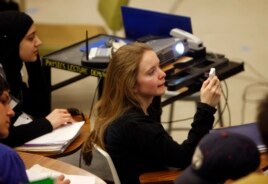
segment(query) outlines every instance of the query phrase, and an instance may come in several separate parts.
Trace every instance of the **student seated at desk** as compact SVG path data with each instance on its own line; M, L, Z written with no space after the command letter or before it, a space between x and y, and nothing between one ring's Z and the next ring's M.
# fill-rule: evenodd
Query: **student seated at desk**
M260 158L259 151L256 144L249 138L243 135L225 131L227 132L215 132L208 134L201 140L196 149L192 159L192 164L186 169L183 172L177 179L174 184L216 184L231 183L231 182L249 174L250 173L258 170L260 163Z
M31 123L14 127L13 125L17 117L12 118L12 123L10 127L10 132L9 136L1 141L3 143L12 147L15 147L21 145L26 142L49 132L67 122L72 122L74 121L66 109L56 109L49 114L50 110L49 95L50 91L45 79L38 53L38 48L42 43L40 39L38 38L35 26L31 17L24 13L16 11L7 11L3 12L0 12L0 64L0 74L5 77L10 87L10 92L12 96L19 100L19 104L14 109L18 117L23 111L35 118ZM23 64L25 64L28 75L28 86L23 81L21 72Z
M261 136L263 142L266 146L268 149L268 93L259 104L258 106L257 115L257 122ZM233 183L236 184L250 184L254 183L259 184L267 184L268 182L268 176L261 173L257 173L255 172Z
M150 105L155 97L163 95L165 91L165 78L166 74L162 71L159 65L160 62L155 52L148 45L141 43L133 43L119 48L112 56L107 70L103 88L103 94L95 106L96 116L94 128L84 145L82 150L84 159L90 165L92 147L95 142L110 154L115 166L122 184L133 184L139 183L139 175L143 173L166 169L166 167L174 167L185 168L190 164L191 158L195 148L199 141L212 127L214 120L215 106L218 104L221 94L220 82L216 76L205 81L201 88L201 101L198 105L192 126L187 138L181 145L173 140L165 130L160 122L154 120L158 112Z
M29 182L27 176L25 168L23 162L17 153L11 148L7 146L0 143L0 183L3 184L12 184L27 183ZM2 139L8 136L9 132L10 120L10 118L14 116L15 114L10 105L9 87L5 80L0 76L0 139ZM71 180L65 179L64 181L64 176L62 175L58 177L57 177L55 181L55 183L60 184L69 184Z

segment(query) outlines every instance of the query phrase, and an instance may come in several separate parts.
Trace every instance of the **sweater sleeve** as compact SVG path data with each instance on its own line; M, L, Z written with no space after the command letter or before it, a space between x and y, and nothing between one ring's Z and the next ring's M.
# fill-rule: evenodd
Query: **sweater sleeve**
M9 131L9 135L7 138L3 139L0 140L2 143L7 145L11 147L14 147L19 146L25 143L26 142L31 140L35 138L50 132L54 129L53 128L51 124L47 119L43 118L39 119L36 119L31 122L27 124L16 126L11 126Z
M23 162L17 153L12 149L4 145L0 144L0 183L10 184L19 183L28 183L28 177L27 179L26 169L23 163Z
M50 88L47 81L46 80L45 74L41 65L41 62L39 58L37 61L33 62L26 62L24 63L26 67L28 75L28 88L24 89L23 93L24 93L23 99L22 110L28 114L29 114L37 118L45 117L46 115L50 113Z
M133 139L134 136L136 140L133 143L138 149L141 154L145 155L145 160L150 159L152 163L158 163L160 165L165 165L171 167L185 168L190 164L192 156L196 147L198 143L205 134L207 134L212 127L214 121L214 117L213 115L216 111L216 109L208 105L201 103L198 104L196 115L195 114L193 123L191 125L191 129L188 134L187 138L180 144L173 140L171 136L166 132L161 124L153 123L141 123L133 124L130 127L131 131L127 131Z

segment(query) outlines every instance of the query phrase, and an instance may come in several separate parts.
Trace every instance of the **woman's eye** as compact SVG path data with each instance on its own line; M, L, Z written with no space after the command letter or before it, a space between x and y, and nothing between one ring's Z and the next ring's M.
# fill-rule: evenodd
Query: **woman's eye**
M31 41L34 40L36 35L34 34L32 34L28 36L27 39L27 40Z
M29 39L27 40L31 41L35 38L32 36L27 38Z
M154 74L155 70L156 69L152 69L148 71L149 76L150 75Z
M148 74L151 75L155 72L152 71L149 71Z

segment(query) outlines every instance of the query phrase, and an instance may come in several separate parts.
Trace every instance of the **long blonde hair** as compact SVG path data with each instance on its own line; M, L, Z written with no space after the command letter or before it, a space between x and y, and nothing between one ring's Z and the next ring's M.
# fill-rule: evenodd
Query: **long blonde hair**
M143 43L131 43L133 44L126 45L117 50L113 55L108 67L104 81L103 91L100 99L94 107L94 115L96 116L94 125L94 129L91 131L89 136L87 140L84 144L82 148L83 157L86 163L90 165L91 159L91 153L94 142L104 149L105 149L105 145L104 140L105 132L107 128L113 121L119 117L128 110L133 107L139 107L140 109L140 104L138 102L133 90L136 84L139 65L145 51L152 50L149 46Z

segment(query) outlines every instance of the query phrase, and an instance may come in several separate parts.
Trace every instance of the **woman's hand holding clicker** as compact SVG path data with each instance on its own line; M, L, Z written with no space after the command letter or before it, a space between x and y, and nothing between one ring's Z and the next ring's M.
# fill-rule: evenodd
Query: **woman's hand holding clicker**
M217 76L212 77L214 78L209 78L203 82L200 92L201 96L200 94L201 102L204 103L205 103L213 107L216 107L220 100L220 99L222 92L220 82Z

